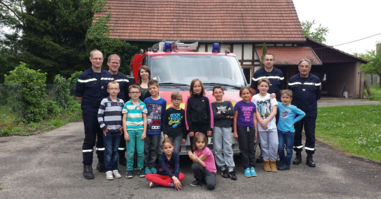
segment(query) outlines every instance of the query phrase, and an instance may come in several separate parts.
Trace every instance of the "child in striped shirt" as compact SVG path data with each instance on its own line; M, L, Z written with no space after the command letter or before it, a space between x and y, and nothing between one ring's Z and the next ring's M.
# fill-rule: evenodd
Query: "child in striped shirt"
M117 98L117 96L120 91L119 84L114 81L108 83L107 92L109 93L109 97L102 99L100 106L98 110L98 120L100 127L103 131L103 140L105 148L104 157L104 161L106 172L106 179L111 180L115 178L122 178L118 170L118 146L120 145L122 125L122 108L124 103L122 99Z
M126 141L127 153L127 163L126 167L127 173L127 178L133 178L133 170L134 160L135 146L136 144L137 156L137 165L138 173L139 177L146 177L143 171L144 157L144 139L146 138L147 120L147 109L145 103L140 100L139 98L141 94L140 86L135 84L130 86L129 87L129 95L131 99L127 102L125 104L122 111L123 115L123 127L124 137Z

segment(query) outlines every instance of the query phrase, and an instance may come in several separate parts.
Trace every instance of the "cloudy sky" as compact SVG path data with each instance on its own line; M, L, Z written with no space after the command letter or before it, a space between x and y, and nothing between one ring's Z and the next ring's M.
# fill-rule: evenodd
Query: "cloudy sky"
M352 54L355 53L364 53L368 50L375 50L376 42L381 43L381 0L293 0L300 21L310 21L315 20L315 23L320 24L325 27L328 27L329 30L325 44L334 46L336 48ZM377 35L360 41L354 41L371 36L372 35ZM348 44L343 44L343 43L353 42Z

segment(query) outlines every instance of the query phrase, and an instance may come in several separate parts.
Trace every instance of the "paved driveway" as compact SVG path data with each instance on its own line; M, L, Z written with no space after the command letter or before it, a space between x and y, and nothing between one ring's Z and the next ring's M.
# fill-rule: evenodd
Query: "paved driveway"
M199 187L192 187L188 184L193 180L190 170L190 162L186 157L181 160L182 170L186 175L184 190L178 192L167 188L148 188L148 184L144 179L134 178L130 181L125 178L112 181L107 181L102 173L95 172L96 179L92 180L85 180L82 176L82 162L81 146L84 135L82 122L75 122L43 134L27 137L21 137L17 136L0 138L0 199L27 198L91 198L95 199L124 198L246 198L370 198L381 198L381 165L348 157L333 150L324 144L317 142L315 159L317 163L317 168L309 168L304 163L306 154L303 154L303 164L296 166L292 166L292 170L275 173L267 173L263 171L261 163L257 165L258 178L246 178L242 175L243 171L239 163L239 157L236 157L238 168L238 181L233 181L217 176L217 186L215 191L208 191ZM120 167L124 174L125 167Z

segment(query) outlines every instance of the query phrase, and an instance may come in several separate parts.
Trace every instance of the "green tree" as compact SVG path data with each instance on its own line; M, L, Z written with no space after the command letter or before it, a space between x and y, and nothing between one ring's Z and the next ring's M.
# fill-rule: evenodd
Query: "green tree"
M303 21L301 24L304 35L309 38L316 40L320 42L324 42L326 41L326 37L329 31L327 27L323 27L320 23L316 28L314 19L313 21Z
M15 32L13 40L4 39L17 44L17 54L9 54L11 58L27 63L32 69L39 69L43 72L47 72L47 77L49 82L53 82L53 77L58 73L68 76L74 71L82 69L88 62L88 50L86 47L85 39L86 33L92 22L92 18L94 14L93 5L102 0L91 0L87 1L81 0L41 0L37 1L29 0L2 0L0 3L0 25L9 27Z
M368 63L361 66L361 71L367 73L371 74L375 74L379 76L379 85L381 88L381 49L379 50L377 50L377 53L375 50L369 51L368 52L364 54L360 54L359 56L364 59L368 61Z

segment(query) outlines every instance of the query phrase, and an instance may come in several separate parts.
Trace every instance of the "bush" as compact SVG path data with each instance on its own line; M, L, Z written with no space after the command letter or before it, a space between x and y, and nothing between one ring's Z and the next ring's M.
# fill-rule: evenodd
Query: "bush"
M37 70L29 69L24 62L20 64L21 65L16 66L14 70L10 71L9 75L5 75L5 83L13 89L7 91L11 91L13 93L8 95L8 105L17 113L19 117L28 122L37 122L42 120L48 117L47 103L43 103L47 96L46 89L46 73L42 73ZM19 92L21 94L13 94Z
M78 77L82 72L83 71L77 71L73 73L70 78L68 78L69 85L70 89L70 95L71 95L75 96L74 95L76 84Z
M69 105L68 102L73 99L72 98L70 95L70 82L63 77L61 75L57 74L54 79L54 88L53 86L54 94L54 99L57 105L63 109L65 110L67 109Z

